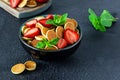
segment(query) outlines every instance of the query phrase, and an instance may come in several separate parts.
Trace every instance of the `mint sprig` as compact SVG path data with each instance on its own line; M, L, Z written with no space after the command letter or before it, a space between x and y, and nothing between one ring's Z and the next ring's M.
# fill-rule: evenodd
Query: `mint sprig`
M112 26L112 22L117 21L117 18L115 18L111 15L109 11L105 10L104 9L100 16L97 16L95 12L91 9L89 7L88 11L90 15L89 16L89 20L92 24L95 29L101 31L101 32L105 32L106 31L106 27L111 27Z
M46 47L52 47L52 46L57 44L59 39L60 38L55 38L51 40L48 40L44 38L44 39L36 44L36 48L40 49L44 49Z
M111 27L112 26L112 22L117 21L117 19L112 16L107 10L103 10L103 11L100 17L101 21L100 19L101 24L107 27Z
M51 24L55 26L60 26L65 24L68 14L66 13L60 16L58 15L54 15L54 18L52 19L47 20L46 24Z

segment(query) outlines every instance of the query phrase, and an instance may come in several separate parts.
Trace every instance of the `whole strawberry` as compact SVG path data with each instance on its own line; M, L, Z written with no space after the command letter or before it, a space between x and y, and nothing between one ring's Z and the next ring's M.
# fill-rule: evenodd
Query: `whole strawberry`
M36 0L37 2L44 3L48 1L49 0Z

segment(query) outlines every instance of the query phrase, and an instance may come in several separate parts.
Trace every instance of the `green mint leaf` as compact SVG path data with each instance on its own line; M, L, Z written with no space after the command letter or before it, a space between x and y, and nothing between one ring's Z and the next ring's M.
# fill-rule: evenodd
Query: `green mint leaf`
M113 17L109 12L110 11L104 10L103 11L100 17L100 21L103 26L107 27L111 27L112 26L112 22L117 20L116 19L116 18Z
M98 25L100 31L102 32L106 32L106 28L102 25Z
M89 20L92 24L95 29L98 30L97 24L98 26L99 22L97 17L92 15L89 15Z
M98 23L97 24L98 30L102 32L106 32L106 30L105 26L103 26L100 22L100 18L98 18Z
M106 31L105 27L101 25L99 21L99 17L97 17L96 13L91 9L89 7L88 11L90 15L89 16L89 20L92 24L95 29L103 32Z
M55 15L53 20L55 24L59 24L60 22L60 17L59 19L58 15Z
M66 13L61 16L55 15L54 14L54 18L50 20L46 20L48 21L45 23L50 24L57 26L60 26L64 24L65 24L67 17L68 14Z
M97 18L97 16L95 12L90 8L89 7L88 11L90 15L92 15Z
M56 45L58 42L59 38L55 38L53 39L48 41L48 43L52 45Z
M90 15L89 16L89 20L92 24L95 29L98 30L99 30L98 24L99 26L99 21L97 16L95 12L91 9L89 7L88 11Z
M45 48L46 44L44 41L41 41L36 44L36 48L43 49Z
M57 26L53 20L51 19L50 19L46 21L46 24L51 24Z
M55 22L59 19L58 15L55 14L53 18L54 22Z
M68 15L67 13L66 13L62 15L61 18L62 21L66 21L66 19Z
M91 22L94 28L97 30L104 32L106 31L106 28L102 25L100 24L98 16L97 18L94 16L91 15L90 14L89 19Z
M58 42L59 38L55 38L51 40L49 40L46 44L46 46L51 47L54 45L56 45Z
M95 12L91 9L89 7L88 11L89 15L89 20L92 24L95 29L101 31L101 32L105 32L106 31L106 27L111 27L112 26L112 22L118 20L112 16L109 12L110 11L104 10L103 11L100 16L100 17L97 16Z
M67 13L63 14L60 18L60 23L61 21L60 25L61 25L65 24L68 14Z
M57 44L59 39L60 38L56 38L48 41L47 39L44 39L36 44L36 48L43 49L47 46L48 47L52 47L52 46Z

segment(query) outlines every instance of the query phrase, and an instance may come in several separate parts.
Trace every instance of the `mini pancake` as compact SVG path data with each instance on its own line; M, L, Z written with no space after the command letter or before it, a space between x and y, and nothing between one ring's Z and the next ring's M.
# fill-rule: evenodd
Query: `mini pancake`
M24 39L26 41L31 41L32 39L33 38L24 37L23 35L22 39Z
M35 36L35 39L38 40L43 40L43 38L46 38L42 35L39 35Z
M28 0L26 6L31 7L36 7L37 5L37 4L36 0Z
M30 44L34 47L36 47L36 44L41 40L37 40L36 39L32 40Z
M78 29L74 30L79 34L80 34Z
M42 24L38 23L37 22L35 27L39 28L41 30L44 26Z
M10 1L8 0L2 0L8 3Z
M76 27L75 26L72 22L67 22L66 24L65 22L64 29L70 29L74 31L75 31Z
M29 28L25 28L22 33L24 34L29 30L31 29Z
M75 19L67 18L66 23L68 22L72 22L76 28L78 25L78 23Z
M21 31L24 35L24 30L28 27L26 26L22 26Z
M48 30L46 34L46 38L49 40L51 40L55 38L57 38L56 31L55 33L54 29L50 29L52 30Z
M14 74L18 74L22 73L25 69L25 65L21 63L19 63L15 65L11 68L11 72Z
M22 7L26 6L28 0L21 0L20 4L17 6L20 8L24 8Z
M56 34L58 38L62 38L63 36L64 28L61 26L57 26L56 30Z
M42 27L41 32L41 33L45 38L46 36L46 34L49 29L50 28Z
M45 50L58 50L58 47L54 45L50 47L45 47Z
M36 68L36 62L32 61L27 61L24 63L26 70L31 71L35 70Z

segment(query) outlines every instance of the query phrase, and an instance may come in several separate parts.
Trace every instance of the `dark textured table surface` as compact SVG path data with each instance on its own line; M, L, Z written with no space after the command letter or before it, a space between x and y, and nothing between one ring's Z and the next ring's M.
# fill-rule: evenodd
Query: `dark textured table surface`
M83 35L82 41L77 51L73 55L68 58L64 60L56 61L43 61L31 58L23 48L20 43L18 37L18 33L20 25L25 21L31 17L23 19L18 19L14 17L2 9L0 7L0 80L120 80L120 20L113 24L113 26L103 33L98 31L95 31L91 25L88 20L88 8L93 8L98 15L102 12L103 9L107 9L117 17L119 18L120 16L120 0L53 0L52 6L46 11L38 15L48 14L49 13L58 14L62 14L67 12L69 15L69 17L75 18L78 22L82 29ZM17 75L12 74L10 70L13 65L17 63L23 63L28 60L33 60L37 62L37 68L34 72L25 71L23 74Z

